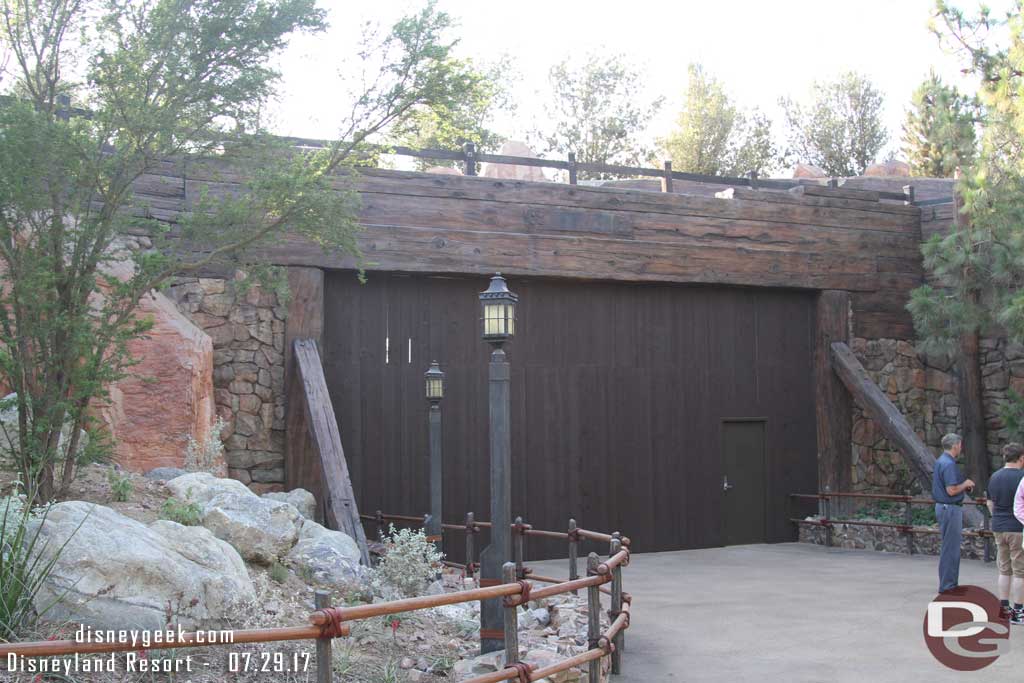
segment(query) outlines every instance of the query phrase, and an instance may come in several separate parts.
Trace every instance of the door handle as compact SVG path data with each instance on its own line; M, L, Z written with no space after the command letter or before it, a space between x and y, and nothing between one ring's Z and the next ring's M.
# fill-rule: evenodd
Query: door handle
M728 482L727 475L723 475L722 490L727 492L735 487Z

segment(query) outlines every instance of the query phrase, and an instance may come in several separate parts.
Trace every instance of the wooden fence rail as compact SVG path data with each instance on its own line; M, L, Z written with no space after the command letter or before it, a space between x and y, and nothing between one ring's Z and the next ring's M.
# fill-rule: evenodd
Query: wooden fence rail
M143 645L130 642L84 643L71 640L54 640L0 644L0 660L8 662L8 657L46 657L184 648L306 640L316 640L317 683L329 683L332 679L331 641L351 634L350 622L447 605L502 598L505 610L505 667L499 671L470 679L466 683L484 683L510 680L539 681L560 672L588 663L589 681L599 681L602 658L612 657L612 672L620 673L624 633L630 622L631 597L622 590L622 568L629 563L630 553L627 540L619 535L578 530L591 539L610 539L607 559L603 560L595 553L589 554L587 577L577 579L574 565L567 580L533 576L530 568L510 562L504 565L504 583L497 585L441 594L344 607L329 607L327 592L317 591L315 599L316 610L309 615L309 624L301 626L229 631L229 642L211 643L196 632L184 633L180 639ZM541 669L519 659L518 636L518 607L531 601L574 592L585 588L589 595L588 650ZM611 597L610 626L602 633L599 628L599 596L603 593ZM423 522L421 517L379 514L361 516L381 524L385 520ZM444 527L466 531L469 539L486 523L474 523L470 513L464 526L449 524ZM530 529L522 528L524 538L530 532L541 532L546 535L562 533ZM572 544L576 535L570 531L563 536ZM551 584L535 590L531 581Z

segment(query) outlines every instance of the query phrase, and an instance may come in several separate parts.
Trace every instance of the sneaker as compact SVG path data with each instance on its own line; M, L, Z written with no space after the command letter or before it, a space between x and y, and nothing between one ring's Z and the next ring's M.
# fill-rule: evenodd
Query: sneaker
M1010 623L1016 625L1024 625L1024 608L1019 610L1012 610L1012 615L1010 619Z
M999 619L1001 620L1010 621L1013 617L1015 612L1012 607L1008 606L1004 606L1000 605Z

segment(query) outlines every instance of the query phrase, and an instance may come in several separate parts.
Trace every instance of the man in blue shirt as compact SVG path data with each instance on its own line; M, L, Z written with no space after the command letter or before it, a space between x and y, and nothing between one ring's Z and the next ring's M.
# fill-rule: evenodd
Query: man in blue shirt
M935 513L940 526L941 542L939 565L939 592L945 592L958 586L963 520L962 502L966 491L972 491L975 485L972 480L963 478L955 461L962 451L962 438L953 432L943 437L941 443L944 451L936 461L933 472L932 496L935 501Z

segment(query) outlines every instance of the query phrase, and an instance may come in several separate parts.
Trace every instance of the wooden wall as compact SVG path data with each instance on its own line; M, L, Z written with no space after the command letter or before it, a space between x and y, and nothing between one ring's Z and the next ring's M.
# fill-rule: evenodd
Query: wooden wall
M362 200L360 241L369 271L481 274L499 271L512 275L561 277L594 280L723 284L853 292L854 332L856 336L909 338L913 332L904 307L910 290L920 283L920 208L879 201L874 191L816 188L813 196L774 191L734 190L726 197L711 197L370 169L357 181ZM151 216L171 221L203 192L235 192L242 188L239 177L210 163L168 163L138 182L139 199ZM355 267L354 260L293 237L285 237L260 254L274 263L334 269Z

